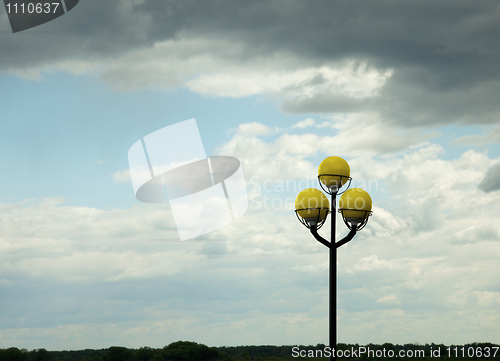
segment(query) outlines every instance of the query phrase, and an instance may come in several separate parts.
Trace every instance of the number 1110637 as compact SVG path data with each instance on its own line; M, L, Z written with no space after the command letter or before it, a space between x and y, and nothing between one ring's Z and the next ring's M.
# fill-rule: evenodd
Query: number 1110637
M477 358L484 357L488 358L490 357L495 358L499 349L498 345L493 347L449 347L446 349L449 357L460 357L464 358L467 357L473 357Z
M57 2L58 3L26 3L28 4L23 3L19 4L15 3L6 3L7 12L10 14L27 14L56 13L57 7L61 4Z

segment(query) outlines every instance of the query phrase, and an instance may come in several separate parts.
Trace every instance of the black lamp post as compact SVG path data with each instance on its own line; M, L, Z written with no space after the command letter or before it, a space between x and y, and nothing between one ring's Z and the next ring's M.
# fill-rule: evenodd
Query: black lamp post
M324 191L331 196L331 208L327 197L317 189L311 188L301 191L296 199L295 205L297 217L302 224L308 228L317 241L328 247L330 252L329 259L329 345L330 349L336 348L337 340L336 319L337 261L337 248L349 242L355 236L356 232L362 229L366 224L371 213L372 201L368 193L358 188L348 189L351 181L349 166L345 160L339 157L328 157L321 164L318 171L319 184ZM336 196L342 194L339 203L339 213L343 215L344 222L350 230L347 236L335 243L336 223ZM319 234L318 230L325 222L329 212L331 215L331 236L329 242ZM332 354L329 361L336 360L336 355Z

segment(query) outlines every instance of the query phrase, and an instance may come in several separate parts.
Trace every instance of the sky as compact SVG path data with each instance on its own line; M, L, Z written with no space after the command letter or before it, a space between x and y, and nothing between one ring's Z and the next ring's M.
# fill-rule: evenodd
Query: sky
M496 1L321 1L200 1L82 0L70 13L34 28L12 34L4 7L0 13L0 348L73 350L89 348L163 346L182 339L212 346L318 344L328 342L328 251L295 219L293 201L302 188L317 187L317 168L324 158L335 155L344 158L350 165L353 186L367 190L373 199L373 216L352 241L338 250L338 343L440 343L497 342L500 336L500 120L500 4ZM249 209L240 219L200 240L181 242L165 241L165 234L176 230L168 204L147 204L136 200L128 169L128 150L137 140L161 128L195 117L207 155L227 155L240 159L249 198ZM337 214L337 240L349 232ZM326 237L331 233L327 224L319 232Z

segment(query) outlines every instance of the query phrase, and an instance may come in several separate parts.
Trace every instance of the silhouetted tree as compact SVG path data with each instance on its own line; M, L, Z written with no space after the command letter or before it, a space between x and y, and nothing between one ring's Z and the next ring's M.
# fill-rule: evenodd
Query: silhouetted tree
M198 344L194 342L182 341L171 343L171 344L163 348L163 352L162 352L164 360L181 361L203 361L215 359L218 357L218 350L214 347L209 348L208 346L202 344Z
M160 354L155 354L151 360L149 361L164 361L164 359L162 355Z
M135 351L134 356L135 360L140 361L150 361L155 355L155 351L150 347L142 347Z
M33 361L51 361L53 357L52 354L45 349L44 348L40 348L42 349L39 349L31 351L31 356Z
M27 354L22 352L22 351L15 347L10 347L12 348L4 349L0 349L0 361L27 361Z
M114 346L109 348L107 355L106 353L105 361L127 361L131 359L132 359L132 351L124 347L120 347Z

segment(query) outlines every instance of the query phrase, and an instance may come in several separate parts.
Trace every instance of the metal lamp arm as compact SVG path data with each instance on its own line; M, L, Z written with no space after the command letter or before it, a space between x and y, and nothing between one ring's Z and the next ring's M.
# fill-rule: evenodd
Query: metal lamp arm
M313 235L316 239L316 240L324 245L329 248L331 248L331 242L328 241L318 234L316 225L314 225L310 227L310 230Z
M339 241L335 243L336 248L338 248L352 240L352 239L356 234L357 230L356 227L352 227L351 231L349 233L346 237Z

